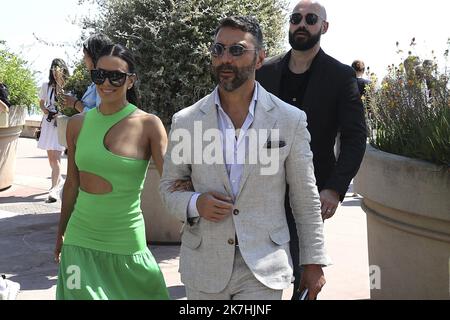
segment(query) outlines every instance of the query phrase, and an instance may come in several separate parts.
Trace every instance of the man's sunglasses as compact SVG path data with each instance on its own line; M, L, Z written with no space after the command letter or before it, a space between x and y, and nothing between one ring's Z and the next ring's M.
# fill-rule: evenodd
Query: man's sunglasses
M255 51L258 49L249 49L244 47L243 45L237 44L229 46L224 46L223 44L219 43L215 43L210 47L210 51L211 55L215 57L219 57L223 56L223 55L227 49L232 56L237 57L242 55L247 51Z
M136 74L132 73L126 73L118 71L108 71L101 69L93 69L95 70L91 70L91 78L93 82L97 85L101 85L105 82L106 78L108 78L111 85L115 87L119 87L123 86L126 80L127 76L132 76Z
M300 13L292 13L289 20L291 24L296 25L300 24L303 18L304 17L305 17L305 21L307 25L313 26L314 25L318 22L319 18L319 16L313 13L309 13L304 16Z

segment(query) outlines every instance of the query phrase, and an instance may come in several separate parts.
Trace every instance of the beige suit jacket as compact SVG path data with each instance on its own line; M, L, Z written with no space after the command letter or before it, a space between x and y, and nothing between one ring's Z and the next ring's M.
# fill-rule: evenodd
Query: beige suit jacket
M269 175L260 174L263 164L245 164L238 193L234 201L234 212L221 222L215 223L202 218L196 219L196 223L187 223L187 207L194 192L169 192L170 187L175 180L191 178L195 191L201 193L211 191L232 195L231 188L225 165L221 163L210 164L194 162L194 155L183 164L173 160L173 151L178 142L173 142L174 133L187 132L194 135L194 122L201 123L203 132L209 129L218 129L218 118L213 94L208 95L198 102L174 115L160 186L160 191L163 201L169 212L185 223L182 232L182 243L180 251L180 270L182 282L194 289L208 293L216 293L223 290L231 277L235 247L233 243L236 234L239 240L239 248L246 263L257 279L271 289L284 289L290 286L292 278L292 264L289 246L290 237L284 207L286 184L289 184L291 203L300 241L300 263L328 265L329 261L325 251L319 195L316 186L305 113L275 97L258 84L258 96L252 128L257 130L264 129L279 129L279 140L262 144L262 148L278 149L279 160L279 168L275 174ZM198 139L195 143L201 143L203 149L211 142L203 142ZM196 151L200 150L193 141L190 148Z

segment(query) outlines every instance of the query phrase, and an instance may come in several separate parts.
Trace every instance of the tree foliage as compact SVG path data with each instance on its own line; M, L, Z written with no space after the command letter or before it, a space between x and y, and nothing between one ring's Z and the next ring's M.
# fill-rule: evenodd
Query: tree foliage
M27 63L16 54L10 52L6 46L4 41L0 41L0 82L1 82L7 85L9 93L9 99L12 105L29 107L36 106L38 102L37 92L37 88L33 74L27 65Z
M283 0L255 0L250 2L230 0L182 0L178 1L162 0L96 0L101 13L97 19L87 18L83 21L84 28L106 33L116 42L123 44L130 48L137 58L140 88L144 109L161 117L164 122L168 123L173 113L193 103L211 91L214 85L210 73L210 58L208 49L213 39L213 32L220 19L230 15L253 15L258 19L263 31L267 53L271 55L281 52L285 33L285 21L287 2Z

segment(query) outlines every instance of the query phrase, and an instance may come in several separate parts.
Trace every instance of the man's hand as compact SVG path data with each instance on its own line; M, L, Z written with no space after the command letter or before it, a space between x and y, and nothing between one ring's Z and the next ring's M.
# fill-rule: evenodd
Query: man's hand
M336 191L329 189L325 189L320 192L321 212L323 220L325 220L331 218L334 214L338 206L339 202L339 195Z
M317 296L326 282L321 265L311 264L309 265L304 265L304 271L303 271L300 285L299 289L301 293L307 287L309 291L307 300L316 300Z
M210 221L214 222L218 222L224 219L232 213L233 207L232 199L228 196L217 192L208 192L202 194L198 197L196 205L200 216Z
M74 103L78 100L76 97L69 95L65 94L67 95L64 95L64 104L65 108L72 108L74 107Z

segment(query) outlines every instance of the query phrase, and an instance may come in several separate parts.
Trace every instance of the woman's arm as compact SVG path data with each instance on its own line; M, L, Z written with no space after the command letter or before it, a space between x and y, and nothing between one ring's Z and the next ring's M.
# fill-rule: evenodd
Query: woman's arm
M60 254L64 236L69 219L73 211L75 202L78 195L79 183L79 172L74 159L75 157L76 141L84 118L82 114L73 116L69 121L66 130L68 149L68 158L67 177L63 189L61 214L58 229L55 251L55 261L59 262Z
M64 98L64 104L66 108L73 108L79 112L83 112L84 108L84 105L82 101L77 99L76 97L69 95L65 95Z
M163 167L164 156L166 152L167 148L167 136L166 131L161 121L158 117L154 115L150 115L147 121L149 122L146 127L149 129L149 141L151 149L151 153L153 160L160 175L162 175Z
M44 114L48 114L49 112L47 108L45 108L45 101L41 99L39 102L39 105L41 110Z
M48 114L49 112L47 108L45 106L45 100L47 96L48 91L48 87L49 87L47 83L43 83L45 84L42 84L39 95L40 100L39 101L39 106L41 110L44 114Z

